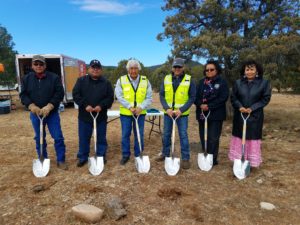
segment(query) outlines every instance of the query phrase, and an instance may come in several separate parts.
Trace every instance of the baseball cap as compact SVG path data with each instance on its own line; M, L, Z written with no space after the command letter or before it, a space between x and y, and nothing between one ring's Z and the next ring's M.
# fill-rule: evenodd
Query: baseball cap
M99 60L95 59L93 59L92 61L91 59L90 65L89 63L90 67L98 67L102 68L102 66Z
M173 62L172 67L179 66L179 67L183 67L184 66L184 62L185 60L181 58L175 58Z
M45 63L45 58L43 56L39 55L34 55L32 59L32 62L39 61Z

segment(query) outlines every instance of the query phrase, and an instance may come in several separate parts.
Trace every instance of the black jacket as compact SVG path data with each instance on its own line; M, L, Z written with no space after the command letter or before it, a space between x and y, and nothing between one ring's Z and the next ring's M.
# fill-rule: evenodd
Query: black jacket
M271 91L270 82L261 78L257 78L253 81L249 83L247 79L243 78L237 80L234 85L232 91L231 98L231 102L234 109L233 128L232 133L233 135L242 138L242 131L243 121L239 112L239 108L243 107L252 109L252 113L247 121L246 139L251 140L256 140L262 138L262 131L264 116L263 108L269 103L271 96Z
M93 80L89 75L85 75L87 76L79 77L74 87L72 92L74 101L79 107L79 111L78 118L85 122L92 123L93 120L90 114L84 109L89 105L93 107L100 106L102 109L98 116L97 121L106 120L107 118L107 109L111 107L114 100L114 92L111 83L107 79L102 76L98 80Z
M40 79L36 77L35 72L31 72L23 77L22 82L20 96L22 104L24 104L27 108L32 102L36 105L41 108L45 106L49 103L54 104L54 110L50 111L52 112L58 109L60 103L63 99L64 95L64 91L61 80L59 76L51 72L45 71L45 78Z
M226 80L222 78L222 77L218 75L212 82L212 85L214 90L207 100L207 103L203 103L202 101L204 88L204 82L205 78L201 79L197 87L197 93L195 102L196 108L196 119L199 120L200 118L201 112L200 105L203 104L207 104L209 109L210 111L210 115L207 120L225 120L226 118L226 102L228 98L229 94L229 89Z

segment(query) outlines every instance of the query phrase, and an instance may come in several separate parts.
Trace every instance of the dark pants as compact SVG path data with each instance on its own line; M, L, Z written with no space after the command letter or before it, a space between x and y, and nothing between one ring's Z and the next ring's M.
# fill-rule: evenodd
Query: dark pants
M83 161L87 161L89 156L90 150L90 143L91 137L93 133L93 123L89 123L82 121L79 118L78 123L79 144L79 150L77 156L78 159L83 162ZM106 157L107 144L106 135L107 127L107 123L106 119L101 121L97 122L97 134L96 155L102 157ZM94 155L95 154L94 149L94 143L93 146L93 151L92 155Z
M213 158L215 163L217 160L219 148L219 142L222 129L223 120L211 121L208 120L207 139L207 151L209 154L213 154ZM201 143L203 151L204 151L205 147L204 140L204 120L198 120L199 124L199 130Z
M43 152L43 156L44 158L48 158L47 150L46 135L45 127L47 124L49 132L54 140L54 145L56 153L57 162L65 162L65 153L66 149L65 148L64 139L61 128L60 122L60 118L58 112L56 111L57 112L53 112L43 120L43 148L42 146ZM35 134L34 138L36 142L36 147L37 153L40 157L40 121L38 117L34 114L30 112L30 117Z

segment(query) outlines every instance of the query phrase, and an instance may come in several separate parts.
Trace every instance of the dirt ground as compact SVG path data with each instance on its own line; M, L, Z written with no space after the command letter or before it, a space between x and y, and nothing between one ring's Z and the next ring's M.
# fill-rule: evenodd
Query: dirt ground
M16 99L17 109L8 114L0 115L0 224L38 224L85 224L74 217L71 213L71 208L77 204L84 203L91 204L103 209L106 201L113 196L119 196L126 204L127 216L116 222L105 216L100 223L104 225L161 224L171 225L208 224L300 224L300 100L300 96L292 95L273 94L271 102L265 110L265 116L264 135L262 148L263 164L259 169L252 171L249 177L241 181L233 176L232 165L227 156L231 131L231 119L227 120L223 126L220 148L219 165L215 167L209 172L203 172L198 168L196 160L199 148L198 125L195 119L195 110L194 105L189 120L189 141L191 145L191 170L180 170L176 176L171 177L166 174L163 163L159 163L154 161L162 147L160 134L153 133L149 139L150 124L146 123L145 130L145 152L149 155L151 163L151 169L149 174L138 174L134 166L133 157L124 167L118 163L121 157L120 136L121 138L120 121L116 120L108 124L108 162L102 174L96 177L89 174L87 166L76 168L76 154L78 149L77 126L77 110L71 107L66 108L61 114L62 127L67 148L67 161L69 165L69 171L59 170L56 165L52 139L48 137L48 150L51 161L51 170L46 178L35 178L32 172L32 160L36 158L32 129L28 114ZM260 208L260 202L271 202L276 208L272 211L265 210ZM32 189L37 185L43 185L46 189L36 194ZM155 95L154 107L161 108L156 94ZM117 109L119 104L115 103L112 109ZM178 137L175 143L179 144Z

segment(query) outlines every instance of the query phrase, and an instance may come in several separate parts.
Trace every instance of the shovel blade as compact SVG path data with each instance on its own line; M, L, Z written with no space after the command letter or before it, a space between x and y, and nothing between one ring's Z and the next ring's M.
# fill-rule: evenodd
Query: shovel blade
M101 174L104 168L104 161L103 157L90 157L88 160L88 167L89 171L92 175L97 176Z
M168 175L173 176L177 174L180 168L180 160L179 158L165 157L165 169Z
M148 173L150 170L150 161L148 156L141 156L143 157L137 156L139 157L135 157L135 162L136 168L139 173Z
M247 160L243 161L239 159L235 159L234 161L233 170L235 176L240 180L241 180L247 177L250 173L250 162Z
M198 165L201 170L206 171L210 171L212 169L213 165L213 154L207 154L206 157L204 153L198 153Z
M39 178L44 177L47 175L50 169L50 159L45 159L42 161L39 159L34 159L33 162L33 172L34 176Z

